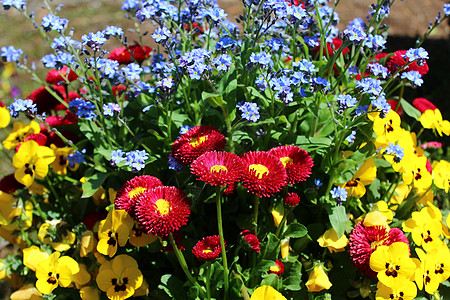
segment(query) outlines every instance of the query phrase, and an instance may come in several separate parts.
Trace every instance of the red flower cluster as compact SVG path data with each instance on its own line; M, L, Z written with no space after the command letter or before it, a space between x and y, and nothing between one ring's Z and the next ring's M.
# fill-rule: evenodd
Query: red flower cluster
M298 194L296 193L287 193L283 198L284 203L289 206L294 207L298 205L300 201L300 198Z
M213 235L215 236L210 236L206 237L199 241L197 243L193 248L192 252L198 259L206 261L211 261L217 258L220 254L222 250L222 248L220 244L220 239L219 235Z
M410 59L402 57L406 54L407 50L397 50L399 51L395 51L393 55L386 61L385 67L388 68L389 72L392 74L396 72L410 61L408 60ZM400 74L405 72L414 71L418 71L422 76L428 73L429 69L429 68L426 62L425 61L423 65L417 65L417 61L412 62L407 68L404 69L399 72Z
M50 84L56 85L60 85L67 82L68 81L70 82L76 80L78 77L78 75L66 66L63 66L63 68L59 70L53 69L48 72L46 76L45 81Z
M350 257L355 267L363 274L371 277L376 278L377 274L370 269L370 257L379 245L386 245L388 246L395 242L403 242L409 245L407 238L401 230L397 228L391 228L383 226L364 226L362 221L355 226L350 236L349 249Z
M186 225L190 214L190 206L185 193L180 189L170 186L160 186L149 190L141 194L135 206L135 214L141 225L147 232L157 236L166 236L173 232L178 231L180 227Z
M140 63L150 56L153 49L146 46L134 45L129 47L129 51L125 46L112 50L109 55L108 59L117 61L121 64L126 64L134 62Z
M254 252L259 253L261 248L260 246L260 242L256 235L252 234L249 230L244 230L240 232L246 242L252 249Z
M226 144L225 136L213 127L204 125L205 126L197 126L190 129L187 133L183 134L176 140L174 142L172 146L172 155L180 164L189 165L197 158L206 152L217 150L222 150Z
M175 187L164 186L158 178L148 175L137 176L126 182L119 190L114 202L117 209L121 209L127 211L134 219L138 221L145 232L161 237L166 237L171 233L175 233L182 226L186 225L190 212L190 207L188 199L183 191Z
M161 182L158 178L148 175L143 175L141 176L137 176L126 182L118 191L116 196L115 203L116 208L127 211L130 216L135 217L135 205L138 198L142 193L148 190L158 186L162 186Z
M421 113L424 113L425 111L430 109L433 110L437 109L437 108L433 103L428 100L424 98L415 98L412 103L414 107L418 109Z
M26 99L31 99L36 105L38 113L41 114L44 112L48 113L52 111L66 110L66 106L62 103L56 98L43 86L33 91ZM65 103L70 102L70 100L74 99L79 97L78 93L74 92L69 92L67 96L64 86L55 85L49 88L60 97Z

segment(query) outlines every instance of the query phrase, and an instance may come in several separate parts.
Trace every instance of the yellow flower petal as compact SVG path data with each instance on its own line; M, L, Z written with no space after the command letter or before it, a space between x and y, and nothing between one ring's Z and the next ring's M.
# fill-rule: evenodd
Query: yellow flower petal
M287 300L283 295L272 287L267 285L262 285L264 286L261 286L256 289L255 290L251 296L251 300Z
M0 107L0 129L8 126L11 118L8 109L5 107Z
M305 284L309 292L317 292L331 288L332 284L329 280L328 276L324 270L322 264L321 266L320 264L315 266L313 270L310 272L308 281Z
M49 254L40 248L36 246L33 245L33 246L23 249L23 264L32 270L35 271L38 264L49 257Z

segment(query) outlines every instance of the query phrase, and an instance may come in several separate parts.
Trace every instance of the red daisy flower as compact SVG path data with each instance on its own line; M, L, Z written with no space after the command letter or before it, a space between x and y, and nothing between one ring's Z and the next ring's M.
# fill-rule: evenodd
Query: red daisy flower
M78 122L78 120L76 116L76 114L72 113L68 110L66 110L65 115L66 116L52 115L46 117L45 122L49 125L53 127L56 126L66 125L70 125Z
M388 246L395 242L403 242L409 245L407 238L401 230L397 228L393 228L389 229L388 227L380 226L364 226L362 221L355 226L350 236L349 249L350 256L354 266L363 274L376 279L377 275L370 267L370 257L379 245L386 245Z
M197 243L193 248L192 252L198 259L206 261L211 261L217 258L220 254L222 250L222 248L220 244L220 239L219 235L213 235L215 236L210 236L206 237L199 241Z
M242 185L247 188L248 191L263 197L268 197L281 190L286 183L287 176L285 167L283 165L282 161L273 155L267 152L257 151L252 151L246 153L241 156L244 167L241 178Z
M221 186L232 185L239 180L243 167L240 157L232 153L225 152L209 151L198 157L191 165L191 172L199 177L198 180L204 181L213 186Z
M421 113L424 113L425 111L430 109L433 110L437 109L437 108L433 103L428 100L424 98L415 98L412 103L414 107L418 109Z
M172 146L172 156L181 164L188 165L205 152L217 150L221 150L225 147L226 143L225 137L214 127L203 125L205 126L196 126L190 129L187 133L183 134L176 140L174 142Z
M342 46L343 42L340 38L334 38L332 41L332 43L326 43L327 50L323 46L323 54L326 55L326 51L329 51L328 52L329 56L332 56L336 50L337 50ZM320 40L319 42L319 46L316 46L313 50L314 54L316 54L320 52ZM343 49L342 54L345 54L350 52L349 48L347 47Z
M135 213L137 218L141 223L143 228L147 229L147 232L157 236L165 236L176 231L182 226L186 225L190 214L190 207L185 193L181 190L175 187L167 186L160 186L146 191L140 195L135 207Z
M314 164L312 159L308 152L296 146L289 145L287 146L281 146L272 149L268 152L278 158L283 164L286 169L287 175L287 180L288 184L292 185L297 183L301 181L305 181L311 174L311 170Z
M125 46L112 50L109 55L108 59L114 60L122 64L126 64L131 63L136 61L136 62L140 63L150 56L150 52L152 51L152 48L146 46L134 45L129 47L129 51Z
M140 176L137 176L126 182L118 191L116 197L114 201L116 209L121 209L126 211L131 215L129 216L135 217L135 213L134 210L137 199L141 196L143 192L158 186L162 186L161 182L158 178L148 175L144 175Z
M283 198L284 203L289 206L294 207L298 205L300 201L300 198L298 194L296 193L291 193L293 192L286 194Z
M395 73L397 71L401 68L408 63L409 59L403 57L406 53L408 51L404 50L397 50L399 51L395 51L393 55L386 61L386 66L391 74ZM417 61L414 61L414 62L400 72L400 74L405 72L414 71L418 71L422 76L428 73L429 69L429 68L426 62L422 65L421 66L417 65Z
M275 265L270 267L268 273L272 273L278 275L280 278L281 276L281 275L284 271L284 265L280 260L276 260L275 263Z
M50 84L59 85L62 83L66 83L66 79L70 82L76 80L78 77L78 75L66 66L62 66L64 67L60 70L53 69L48 72L45 81Z
M260 242L256 235L252 234L249 230L244 230L240 232L246 242L252 249L254 252L259 253L261 248L260 246Z

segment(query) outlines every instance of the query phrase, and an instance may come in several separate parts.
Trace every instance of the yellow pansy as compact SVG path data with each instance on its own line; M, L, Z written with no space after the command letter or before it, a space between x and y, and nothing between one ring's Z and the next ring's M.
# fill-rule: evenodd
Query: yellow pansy
M386 217L386 220L387 224L391 223L393 219L393 214L392 210L389 209L387 202L381 200L375 203L380 213Z
M417 155L415 152L415 147L414 142L409 131L401 129L399 134L399 138L396 144L403 150L403 157L400 161L395 155L389 154L385 154L383 157L391 163L392 167L396 172L405 173L413 168L410 163ZM376 145L377 148L382 146ZM385 149L380 152L384 153ZM387 145L383 146L384 149Z
M40 226L38 233L38 237L41 242L48 245L52 246L54 250L62 252L70 249L72 244L74 244L76 238L76 234L70 231L65 228L65 223L59 220L53 220L51 221L47 221Z
M250 299L253 300L287 300L282 294L272 287L267 285L263 285L263 286L258 287L252 294Z
M5 107L0 107L0 129L8 126L10 121L10 114L7 108Z
M79 272L79 265L73 258L66 256L60 257L60 252L53 252L47 259L42 261L37 265L36 270L36 278L37 276L36 286L39 291L44 294L50 294L55 288L59 286L64 287L68 287L71 283L73 279L73 275Z
M411 190L411 186L405 183L400 183L396 188L394 193L390 200L390 203L392 206L393 204L392 209L396 210L398 207L409 194Z
M345 251L345 247L347 246L349 241L347 237L343 235L339 238L334 228L330 228L317 240L320 246L323 247L327 247L328 249L331 253L336 252L340 252Z
M82 289L81 288L89 283L91 279L91 275L88 271L85 264L79 264L80 271L75 274L73 274L73 281L78 289Z
M35 177L39 179L43 179L47 175L48 171L48 166L54 161L55 157L54 152L49 148L44 146L40 146L35 140L31 140L23 143L13 158L13 165L16 170L14 174L15 179L19 182L23 184L28 187L33 183Z
M32 226L33 214L33 205L31 201L28 201L24 203L21 201L17 201L19 202L15 203L17 209L20 209L20 213L18 215L18 219L20 218L21 223L20 228L18 223L19 222L14 219L13 220L9 225L4 225L0 227L1 228L6 230L9 231L19 230L21 227L24 231L25 230Z
M159 238L149 233L147 233L140 227L139 223L135 222L134 221L134 225L130 233L129 241L131 245L135 246L136 247L142 247L150 244L154 242Z
M112 261L107 261L100 266L98 276L97 274L96 281L100 290L104 291L109 299L119 300L131 297L135 292L143 283L143 276L140 270L139 270L137 262L130 256L122 254L117 256Z
M382 299L391 300L411 300L415 298L417 294L417 288L415 284L411 281L403 277L399 279L399 284L395 287L389 287L378 281L377 287L377 291L375 297L376 300L384 300Z
M433 181L436 186L441 189L445 190L446 193L448 193L450 184L450 163L444 160L441 160L440 162L436 164L433 168Z
M9 225L15 217L20 216L23 210L17 207L16 206L16 201L12 195L4 192L0 190L0 225Z
M395 289L400 286L402 277L409 279L414 274L416 267L415 263L409 256L409 248L408 244L401 242L395 242L388 246L384 245L379 245L370 257L370 268L377 273L377 279L385 285Z
M429 251L434 248L438 247L442 244L442 240L439 238L442 234L442 226L441 222L434 212L431 207L424 207L418 213L417 211L412 213L412 217L405 221L402 225L403 231L407 232L411 232L412 237L414 242L417 246L421 246L425 251Z
M377 136L376 140L377 144L383 147L388 146L388 143L395 143L400 137L402 130L400 126L401 120L398 114L395 111L391 110L385 115L382 119L379 114L374 118L373 123L373 130Z
M34 121L31 121L29 125L19 122L15 122L13 125L13 130L12 132L2 143L5 148L11 150L11 149L15 149L19 144L25 141L25 138L33 134L36 134L40 132L40 127L38 123Z
M128 239L129 235L134 223L132 218L126 211L122 210L118 210L112 209L108 214L105 220L102 220L99 225L99 229L98 234L99 241L97 245L97 251L102 254L107 255L111 257L115 255L118 246L124 246Z
M412 184L418 189L426 190L427 188L431 186L432 182L432 175L428 172L426 167L427 159L425 156L416 157L410 161L405 162L410 166L408 170L402 174L403 176L403 181L407 184Z
M144 296L148 296L149 292L149 287L147 282L144 277L142 285L135 291L134 297Z
M365 227L376 226L388 227L387 218L386 216L379 211L377 209L366 214L366 216L364 218L363 224Z
M27 267L31 269L32 271L36 271L36 268L39 263L49 257L48 253L42 249L34 245L33 246L23 249L23 264Z
M429 294L433 294L439 288L439 284L444 281L449 277L450 270L449 260L450 262L450 255L448 247L444 243L440 247L432 249L427 253L420 249L416 247L416 252L421 260L415 259L417 267L414 277L419 289L424 289Z
M88 287L82 287L84 288L80 289L80 298L83 300L99 300L100 298L100 297L98 289L95 288L90 286L86 286Z
M369 158L371 159L366 160L363 164L353 176L351 180L346 183L341 185L341 186L346 188L348 194L358 198L362 197L366 192L365 186L366 186L372 183L376 177L376 167L373 158Z
M423 127L428 129L432 129L437 132L441 137L443 132L446 136L450 135L450 122L447 120L443 120L442 115L439 109L428 109L423 113L419 119Z
M93 231L88 230L84 232L83 233L81 238L80 249L80 255L81 257L85 257L94 250L96 243L96 242Z
M313 270L309 272L309 278L307 282L305 284L309 292L317 292L331 288L332 284L329 280L328 276L325 271L322 265L320 264L319 264L315 266Z
M54 151L55 159L51 165L52 168L54 172L55 172L59 175L66 175L67 173L67 167L69 164L67 157L74 152L74 148L68 147L59 148L52 144L50 148Z
M26 285L21 287L21 288L10 295L10 299L13 300L39 300L44 299L41 294L36 288L33 284L28 284Z

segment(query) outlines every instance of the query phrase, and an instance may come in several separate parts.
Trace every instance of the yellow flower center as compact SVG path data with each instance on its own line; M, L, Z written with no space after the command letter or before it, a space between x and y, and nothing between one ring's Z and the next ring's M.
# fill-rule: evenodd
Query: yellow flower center
M270 271L274 272L278 272L282 269L277 265L273 265L275 266L271 266L270 269L269 267Z
M211 253L214 251L212 249L208 248L206 249L205 250L204 248L203 253Z
M197 138L197 137L191 139L189 143L191 146L195 148L196 147L205 142L208 138L207 136L201 136Z
M171 210L171 206L169 202L167 200L163 199L158 199L155 203L156 207L156 211L160 213L161 215L165 215L169 214L170 210Z
M219 172L223 171L226 172L228 171L226 167L222 165L215 165L210 168L210 173Z
M251 171L255 172L255 176L259 178L257 179L260 179L265 175L269 174L269 171L267 167L261 164L251 164L249 167L249 171Z
M139 186L131 190L128 194L129 197L133 199L133 198L147 190L147 188Z
M287 165L291 163L293 163L293 159L289 157L283 157L281 158L280 159L281 163L282 162L284 167L286 168Z

